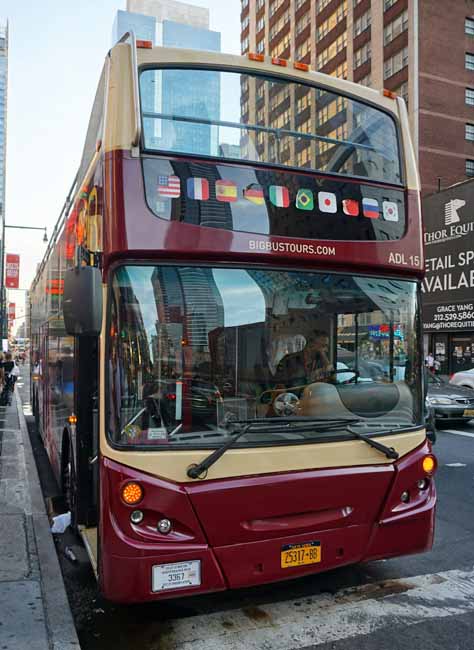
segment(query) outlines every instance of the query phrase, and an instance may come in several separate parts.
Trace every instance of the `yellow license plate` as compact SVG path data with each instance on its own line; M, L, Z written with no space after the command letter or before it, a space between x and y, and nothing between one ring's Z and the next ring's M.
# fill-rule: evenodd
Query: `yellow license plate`
M474 417L474 409L465 409L463 415L469 417Z
M282 546L281 555L281 568L285 568L296 567L321 562L321 546L319 541L310 542L301 544L291 544Z

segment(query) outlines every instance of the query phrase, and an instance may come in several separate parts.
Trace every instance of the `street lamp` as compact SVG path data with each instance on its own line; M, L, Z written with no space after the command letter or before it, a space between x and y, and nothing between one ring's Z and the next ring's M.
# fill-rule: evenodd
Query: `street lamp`
M47 232L47 228L45 227L35 227L25 226L11 225L5 224L5 228L23 229L38 230L44 231L43 242L48 242Z

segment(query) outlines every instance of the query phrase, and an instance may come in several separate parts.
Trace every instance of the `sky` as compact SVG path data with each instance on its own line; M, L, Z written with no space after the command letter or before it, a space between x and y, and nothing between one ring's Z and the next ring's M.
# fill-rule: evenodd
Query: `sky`
M6 196L5 207L6 224L45 227L51 235L79 164L93 100L105 57L110 46L113 21L117 10L126 8L126 0L12 0L0 0L0 22L9 21L9 84L7 124ZM6 229L5 252L20 254L20 289L28 289L46 249L42 232ZM240 40L240 0L187 0L188 4L205 7L210 10L210 28L222 33L222 51L239 54ZM9 290L8 300L17 304L17 315L21 316L24 309L24 292ZM23 322L19 317L16 326Z

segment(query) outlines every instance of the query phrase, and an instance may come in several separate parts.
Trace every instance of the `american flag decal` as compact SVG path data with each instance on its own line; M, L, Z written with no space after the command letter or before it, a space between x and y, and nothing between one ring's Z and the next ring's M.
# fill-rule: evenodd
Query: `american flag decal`
M158 176L158 195L162 197L172 198L176 198L180 197L181 192L180 187L180 181L179 177L173 175L171 176Z

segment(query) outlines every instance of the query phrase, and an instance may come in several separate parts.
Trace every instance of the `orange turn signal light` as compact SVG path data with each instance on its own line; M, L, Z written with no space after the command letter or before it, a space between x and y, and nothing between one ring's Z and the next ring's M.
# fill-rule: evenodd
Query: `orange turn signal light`
M68 420L69 424L73 425L77 424L77 417L75 414L71 414L68 418Z
M128 481L121 489L121 497L124 502L128 505L136 505L143 499L144 493L142 486L138 483L134 481Z
M136 43L136 47L139 48L147 49L151 49L153 48L153 44L152 41L146 40L137 40Z
M254 53L249 53L248 55L248 59L252 61L264 62L265 57L264 54Z
M272 57L271 61L273 65L279 65L277 66L287 67L288 62L287 61L287 60L277 57Z
M383 89L383 96L393 99L395 99L397 98L397 94L394 92L387 89Z
M435 457L431 455L426 455L423 459L422 463L423 471L427 474L432 475L436 469L437 465L437 463Z
M293 65L294 69L307 72L310 70L310 66L308 64L300 62L294 62Z

